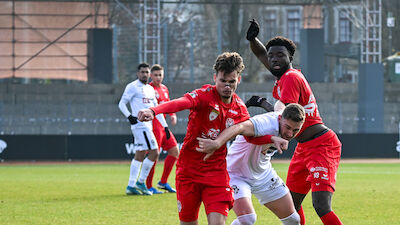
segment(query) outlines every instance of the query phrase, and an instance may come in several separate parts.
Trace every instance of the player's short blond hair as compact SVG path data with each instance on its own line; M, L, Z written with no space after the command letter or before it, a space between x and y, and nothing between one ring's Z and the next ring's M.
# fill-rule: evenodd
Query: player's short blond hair
M221 71L228 74L234 71L237 71L239 75L242 71L243 71L245 67L243 63L243 60L239 53L235 52L225 52L220 55L217 58L213 67L214 69L217 73Z

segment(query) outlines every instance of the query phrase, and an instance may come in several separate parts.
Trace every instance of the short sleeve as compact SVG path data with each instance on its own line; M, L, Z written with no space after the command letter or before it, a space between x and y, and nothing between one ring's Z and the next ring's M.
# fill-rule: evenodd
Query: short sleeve
M253 123L254 127L255 136L258 137L258 136L271 135L278 135L279 131L279 123L277 119L278 115L274 112L269 112L271 113L266 113L258 115L255 116L250 118L250 121Z
M300 87L303 86L299 83L301 82L299 78L296 74L292 73L288 73L290 74L285 75L284 79L281 81L280 90L280 101L284 103L284 104L293 103L297 103L299 102L300 94Z

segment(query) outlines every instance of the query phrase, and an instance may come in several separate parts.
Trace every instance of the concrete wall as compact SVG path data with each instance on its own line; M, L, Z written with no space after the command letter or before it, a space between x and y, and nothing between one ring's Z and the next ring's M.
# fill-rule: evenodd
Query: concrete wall
M0 134L38 134L49 135L72 134L90 134L94 135L103 134L130 134L129 124L120 112L117 105L125 86L119 85L89 84L73 85L34 85L0 84ZM356 84L346 83L313 83L311 86L317 99L320 112L326 124L338 133L357 133L358 121L363 118L358 118L358 108L357 103L358 93ZM400 84L386 83L385 87L384 104L384 125L385 133L397 133L400 119ZM261 95L266 96L272 101L270 92L264 92L272 90L273 83L263 83L257 84L241 83L238 89L239 96L244 100L254 95ZM175 83L169 85L172 98L177 98L189 91L202 86L201 84L187 84ZM185 134L188 111L178 112L178 124L170 129L177 134ZM264 112L260 109L250 108L250 113L253 115Z

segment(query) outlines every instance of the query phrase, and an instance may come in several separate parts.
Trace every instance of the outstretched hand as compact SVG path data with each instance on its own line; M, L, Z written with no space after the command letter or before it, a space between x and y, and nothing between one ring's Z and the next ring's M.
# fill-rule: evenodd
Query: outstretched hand
M246 38L246 39L250 41L254 41L257 36L258 36L259 32L259 24L255 20L254 18L248 22L250 22L250 25L247 31Z

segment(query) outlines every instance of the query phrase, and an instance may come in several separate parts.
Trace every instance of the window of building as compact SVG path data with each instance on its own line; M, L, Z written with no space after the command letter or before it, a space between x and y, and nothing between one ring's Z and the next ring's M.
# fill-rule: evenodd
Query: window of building
M288 10L287 13L287 34L288 38L292 40L297 43L301 42L300 41L300 11L298 10Z
M267 10L263 13L264 17L264 23L263 21L264 26L263 33L263 38L264 40L268 40L276 36L277 34L277 14L276 10Z
M352 31L351 22L348 18L347 13L345 9L341 9L339 12L339 42L351 42L352 38Z

